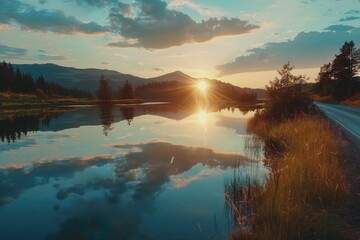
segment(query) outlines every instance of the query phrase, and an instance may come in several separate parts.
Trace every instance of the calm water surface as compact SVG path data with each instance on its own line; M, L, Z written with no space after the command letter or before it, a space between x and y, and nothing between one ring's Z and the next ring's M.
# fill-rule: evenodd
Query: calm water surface
M252 178L262 179L266 173L259 156L245 150L250 136L246 132L246 121L253 113L245 114L236 109L213 112L183 110L165 105L126 108L114 107L89 107L57 111L51 110L30 115L0 119L0 236L0 240L27 239L204 239L226 239L229 229L224 207L224 180L233 174L235 167L240 166L241 171Z

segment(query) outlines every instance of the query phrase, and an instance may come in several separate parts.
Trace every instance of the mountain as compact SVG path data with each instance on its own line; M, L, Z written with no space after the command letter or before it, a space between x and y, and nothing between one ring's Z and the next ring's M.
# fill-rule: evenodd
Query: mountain
M147 79L147 83L154 82L161 82L170 81L187 82L192 82L196 79L189 76L180 71L176 71L171 73L170 73L156 77Z
M48 63L49 64L13 64L14 67L18 67L21 72L32 74L35 78L41 75L45 78L46 81L57 83L68 88L73 88L75 87L81 90L89 91L95 93L98 88L100 76L104 75L107 79L111 79L113 90L115 90L124 85L125 81L128 81L135 87L155 82L168 82L175 81L179 82L190 83L197 80L197 79L178 71L151 78L143 78L128 74L121 73L113 70L91 68L85 69L81 69L70 67L66 67ZM264 89L258 89L240 88L245 91L250 92L255 92L258 94L258 98L264 98ZM210 80L214 82L218 80Z
M15 67L19 67L20 71L31 74L35 77L42 75L46 81L54 82L60 84L65 87L72 88L76 87L76 88L94 93L98 90L100 76L103 75L112 81L113 89L116 89L124 84L126 80L132 83L134 86L142 84L145 79L128 74L124 74L113 70L91 68L87 69L81 69L70 67L65 67L53 64L14 64Z

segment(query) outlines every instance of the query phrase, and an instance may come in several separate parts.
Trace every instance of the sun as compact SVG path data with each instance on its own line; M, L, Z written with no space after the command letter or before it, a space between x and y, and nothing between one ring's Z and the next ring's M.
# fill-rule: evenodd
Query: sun
M205 93L208 87L208 84L204 81L199 81L197 84L197 88L203 93Z

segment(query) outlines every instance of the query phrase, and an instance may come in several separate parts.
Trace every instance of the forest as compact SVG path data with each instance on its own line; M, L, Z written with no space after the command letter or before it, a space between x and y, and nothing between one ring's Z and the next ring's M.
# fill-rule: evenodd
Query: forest
M35 77L28 73L22 73L18 68L14 68L11 63L6 63L4 60L0 65L0 92L7 92L23 94L35 94L38 96L45 96L45 95L54 97L58 96L62 96L80 98L91 98L92 94L88 92L80 90L76 88L66 88L56 83L47 81L41 76Z

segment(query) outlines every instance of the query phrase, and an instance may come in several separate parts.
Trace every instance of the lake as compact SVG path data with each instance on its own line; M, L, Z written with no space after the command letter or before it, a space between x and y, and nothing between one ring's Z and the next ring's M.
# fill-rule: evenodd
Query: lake
M224 184L227 178L231 178L236 169L248 178L263 179L266 174L261 151L251 151L251 135L246 132L247 119L254 113L234 108L203 111L165 104L139 106L61 107L28 111L18 111L0 119L0 240L27 239L204 239L226 239L231 227L230 220L225 211Z

